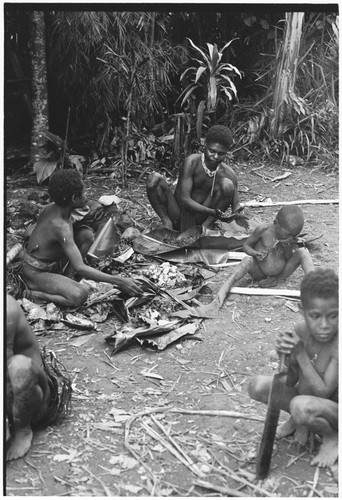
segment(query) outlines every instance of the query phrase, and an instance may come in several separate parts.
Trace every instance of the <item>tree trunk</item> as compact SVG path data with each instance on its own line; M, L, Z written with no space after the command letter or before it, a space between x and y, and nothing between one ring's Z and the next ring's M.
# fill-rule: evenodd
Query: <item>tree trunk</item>
M31 52L32 74L32 120L31 143L31 163L32 165L47 154L47 140L45 136L45 131L49 129L48 102L47 73L46 57L45 34L45 25L44 12L37 11L33 11L32 16L32 35Z
M303 12L293 12L291 13L286 13L286 19L284 39L281 50L281 58L277 69L272 108L274 112L274 116L271 122L270 127L271 134L273 138L277 138L282 133L283 125L290 114L292 110L292 102L291 95L294 91L297 69L304 14Z

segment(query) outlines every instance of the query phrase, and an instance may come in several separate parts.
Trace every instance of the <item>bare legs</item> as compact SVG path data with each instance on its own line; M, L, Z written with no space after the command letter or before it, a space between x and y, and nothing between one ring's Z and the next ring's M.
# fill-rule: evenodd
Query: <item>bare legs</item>
M313 396L298 395L297 391L294 387L286 386L285 389L282 404L282 409L291 414L289 419L278 426L277 433L277 438L285 437L295 433L294 437L300 444L305 445L307 441L309 431L322 435L323 440L320 449L316 457L311 461L311 465L317 465L322 467L332 465L336 460L338 456L338 404L330 400ZM250 380L248 391L251 398L267 404L273 377L258 375Z
M147 178L147 196L153 208L161 220L164 226L171 229L175 229L183 231L194 225L202 225L205 227L210 227L216 218L213 216L206 217L201 214L191 213L181 209L172 191L164 178L161 174L154 172ZM224 212L232 205L234 196L236 189L232 181L224 176L216 179L213 191L203 200L195 200L203 206L213 208L218 208Z
M160 174L154 172L147 178L147 196L153 208L161 220L164 226L170 229L178 228L180 221L181 210L171 190L164 177Z
M74 307L80 306L82 304L86 301L89 293L89 288L65 276L53 273L43 272L36 272L27 268L23 268L23 276L27 285L30 290L32 298L48 302L54 302L57 306Z
M11 417L11 436L8 442L6 458L7 461L16 459L25 455L29 449L31 445L33 433L31 427L31 422L34 416L45 411L46 402L49 396L49 392L45 375L40 369L35 366L31 358L23 355L15 355L8 361L8 384L11 394L8 411Z
M253 279L258 280L265 278L265 276L260 270L253 257L248 256L243 258L241 262L237 265L233 272L229 277L227 281L221 286L217 294L218 301L219 303L219 307L223 307L222 306L234 284L244 277L247 273L251 275Z
M338 456L338 403L330 400L312 396L306 396L302 395L294 398L290 404L290 409L291 415L296 425L308 427L311 431L321 435L323 439L322 444L316 457L311 461L311 465L317 465L322 467L327 466L331 466L336 460Z

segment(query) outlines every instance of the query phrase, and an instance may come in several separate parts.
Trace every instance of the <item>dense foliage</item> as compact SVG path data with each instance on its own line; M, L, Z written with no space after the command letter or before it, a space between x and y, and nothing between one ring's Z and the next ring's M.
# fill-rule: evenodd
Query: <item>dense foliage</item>
M338 142L338 12L305 12L302 26L292 40L300 44L291 89L277 90L286 109L286 114L274 108L275 77L283 61L286 30L289 22L288 14L269 8L246 12L238 8L213 11L197 6L193 12L174 11L73 11L45 10L45 16L48 51L47 59L49 92L50 132L68 140L77 150L89 138L89 146L99 154L120 157L123 177L127 174L130 163L135 161L143 166L149 157L171 168L179 163L184 155L198 147L207 127L215 123L224 123L232 129L235 142L233 154L237 156L287 159L292 154L307 160L319 159L332 168L336 165ZM29 56L27 49L30 34L29 13L12 7L5 8L5 90L6 94L5 119L6 141L14 140L17 121L29 132L28 106L30 73ZM272 126L276 116L280 124L276 131ZM21 107L14 96L20 96ZM69 137L65 137L67 124Z

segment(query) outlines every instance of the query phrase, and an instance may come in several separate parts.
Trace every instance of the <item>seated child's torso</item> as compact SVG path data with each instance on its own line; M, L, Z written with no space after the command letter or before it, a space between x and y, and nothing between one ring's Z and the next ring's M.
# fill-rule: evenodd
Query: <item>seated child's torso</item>
M293 252L292 248L285 247L276 240L273 223L264 232L261 239L257 243L255 246L255 250L266 250L268 253L267 257L263 260L256 260L259 267L266 276L278 276L283 270L287 261L291 256Z

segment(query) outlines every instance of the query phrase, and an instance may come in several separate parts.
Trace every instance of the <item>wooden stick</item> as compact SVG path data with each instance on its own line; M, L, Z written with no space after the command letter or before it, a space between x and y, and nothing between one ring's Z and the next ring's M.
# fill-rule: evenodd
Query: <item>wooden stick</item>
M267 295L280 296L293 297L300 298L300 291L298 290L281 289L265 288L259 288L239 287L233 287L229 292L232 293L250 295Z
M324 199L320 200L297 200L293 201L273 202L257 202L253 200L245 202L246 203L241 203L242 206L247 207L269 207L278 206L291 205L314 204L339 204L339 200L333 199Z
M193 484L208 489L222 493L227 496L236 497L246 497L248 496L242 493L237 490L226 487L215 485L206 481L199 480L195 480Z
M257 421L264 422L264 417L260 417L255 415L246 414L233 411L219 410L198 410L176 409L170 409L169 411L172 413L178 413L196 415L213 416L217 416L237 418L242 418Z

